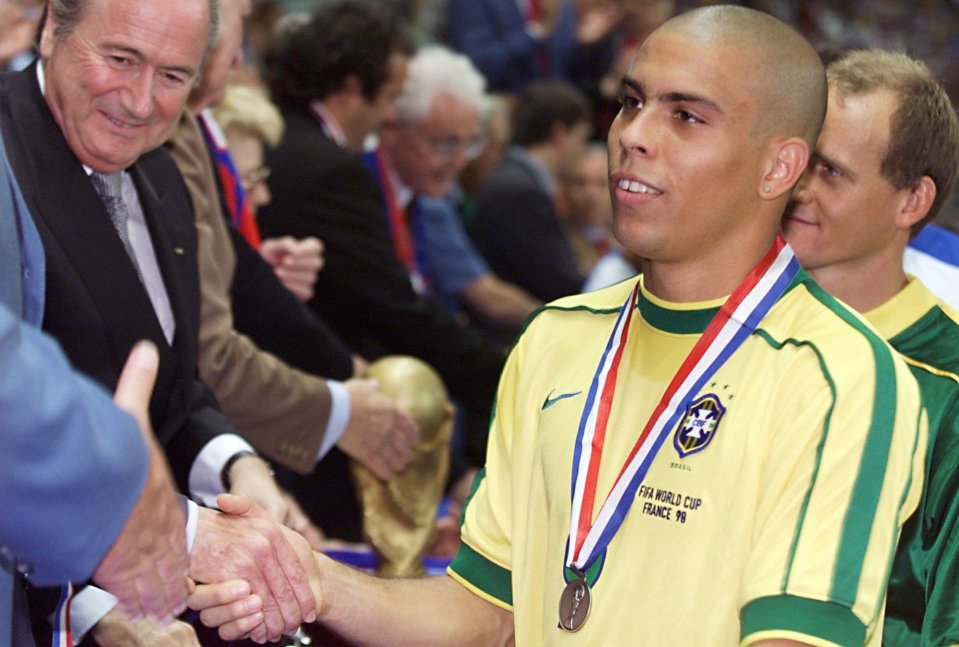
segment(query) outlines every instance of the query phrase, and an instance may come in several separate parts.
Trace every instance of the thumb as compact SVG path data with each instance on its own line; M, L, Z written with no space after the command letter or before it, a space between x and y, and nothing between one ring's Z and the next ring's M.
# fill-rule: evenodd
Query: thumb
M118 407L138 417L147 415L150 399L157 375L159 360L157 348L150 342L142 341L136 344L129 355L119 379L114 395L114 400Z
M255 506L252 500L245 496L232 495L227 493L222 493L216 497L217 507L224 513L232 515L242 516L250 512L255 512Z

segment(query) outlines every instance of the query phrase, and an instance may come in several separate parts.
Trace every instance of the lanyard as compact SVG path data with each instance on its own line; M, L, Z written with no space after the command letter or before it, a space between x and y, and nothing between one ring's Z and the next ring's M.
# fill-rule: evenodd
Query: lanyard
M791 250L780 234L770 249L735 290L709 324L669 384L635 444L594 520L593 515L599 471L609 416L612 406L618 372L628 339L630 324L640 290L638 282L620 311L616 323L593 378L579 426L573 455L570 535L564 565L583 574L605 550L622 523L635 498L635 492L645 477L659 449L692 398L755 329L772 306L789 287L800 268Z

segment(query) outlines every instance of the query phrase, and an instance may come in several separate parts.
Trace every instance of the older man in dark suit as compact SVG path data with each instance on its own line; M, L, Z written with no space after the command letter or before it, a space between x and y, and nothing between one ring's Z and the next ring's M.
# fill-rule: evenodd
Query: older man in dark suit
M442 306L416 293L406 266L399 260L383 210L383 198L375 180L358 157L365 137L393 116L393 102L402 89L409 50L402 42L392 21L369 3L352 1L321 7L307 23L284 35L271 57L268 75L274 100L280 105L287 126L281 144L267 155L273 203L260 211L259 222L264 235L315 236L323 240L326 264L316 283L316 296L309 302L355 351L371 360L387 354L411 354L429 363L440 373L452 395L485 422L488 417L505 353L485 341L476 330L459 325ZM486 442L475 437L476 461L481 462Z
M195 377L198 298L195 234L189 197L173 162L158 149L182 109L214 30L215 5L203 0L54 0L40 40L41 61L23 72L0 78L0 121L12 168L38 228L47 260L44 329L58 339L75 366L109 388L114 388L128 351L138 339L150 339L159 349L159 372L149 411L152 424L165 449L180 489L211 505L217 494L228 491L249 493L275 513L282 513L283 501L268 470L222 415L208 389ZM311 600L297 560L277 564L275 559L265 565L241 569L271 601L266 609L270 634L299 625ZM202 580L215 576L216 568L205 554L194 556L194 575ZM212 517L201 514L197 541L205 545ZM289 575L266 579L271 564Z

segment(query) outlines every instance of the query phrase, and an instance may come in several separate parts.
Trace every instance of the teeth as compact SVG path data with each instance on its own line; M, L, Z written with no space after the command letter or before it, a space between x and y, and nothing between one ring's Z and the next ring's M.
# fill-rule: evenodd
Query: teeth
M655 190L637 181L631 181L624 179L619 181L618 186L621 189L633 193L647 194L655 192Z

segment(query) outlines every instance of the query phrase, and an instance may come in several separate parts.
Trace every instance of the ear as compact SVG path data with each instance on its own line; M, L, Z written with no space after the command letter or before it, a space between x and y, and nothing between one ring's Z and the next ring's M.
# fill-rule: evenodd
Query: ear
M773 142L770 146L771 154L758 189L761 199L768 200L775 200L789 193L802 176L808 163L809 157L809 148L805 140L797 137Z
M349 74L344 80L341 92L360 98L363 98L362 87L362 83L359 77L354 74Z
M896 226L905 229L911 229L913 225L925 218L932 206L937 194L937 189L934 181L928 176L923 176L917 183L915 187L903 189L904 199L896 216Z
M350 74L344 79L342 84L339 88L328 95L324 100L327 105L334 106L334 110L347 113L351 113L362 99L362 86L359 79L356 75Z
M570 128L563 124L562 120L555 120L550 128L550 142L555 145L562 145L565 141L568 135Z
M56 41L54 32L58 25L52 14L52 9L49 2L45 14L45 19L43 28L41 33L39 51L41 59L48 59L52 54Z

